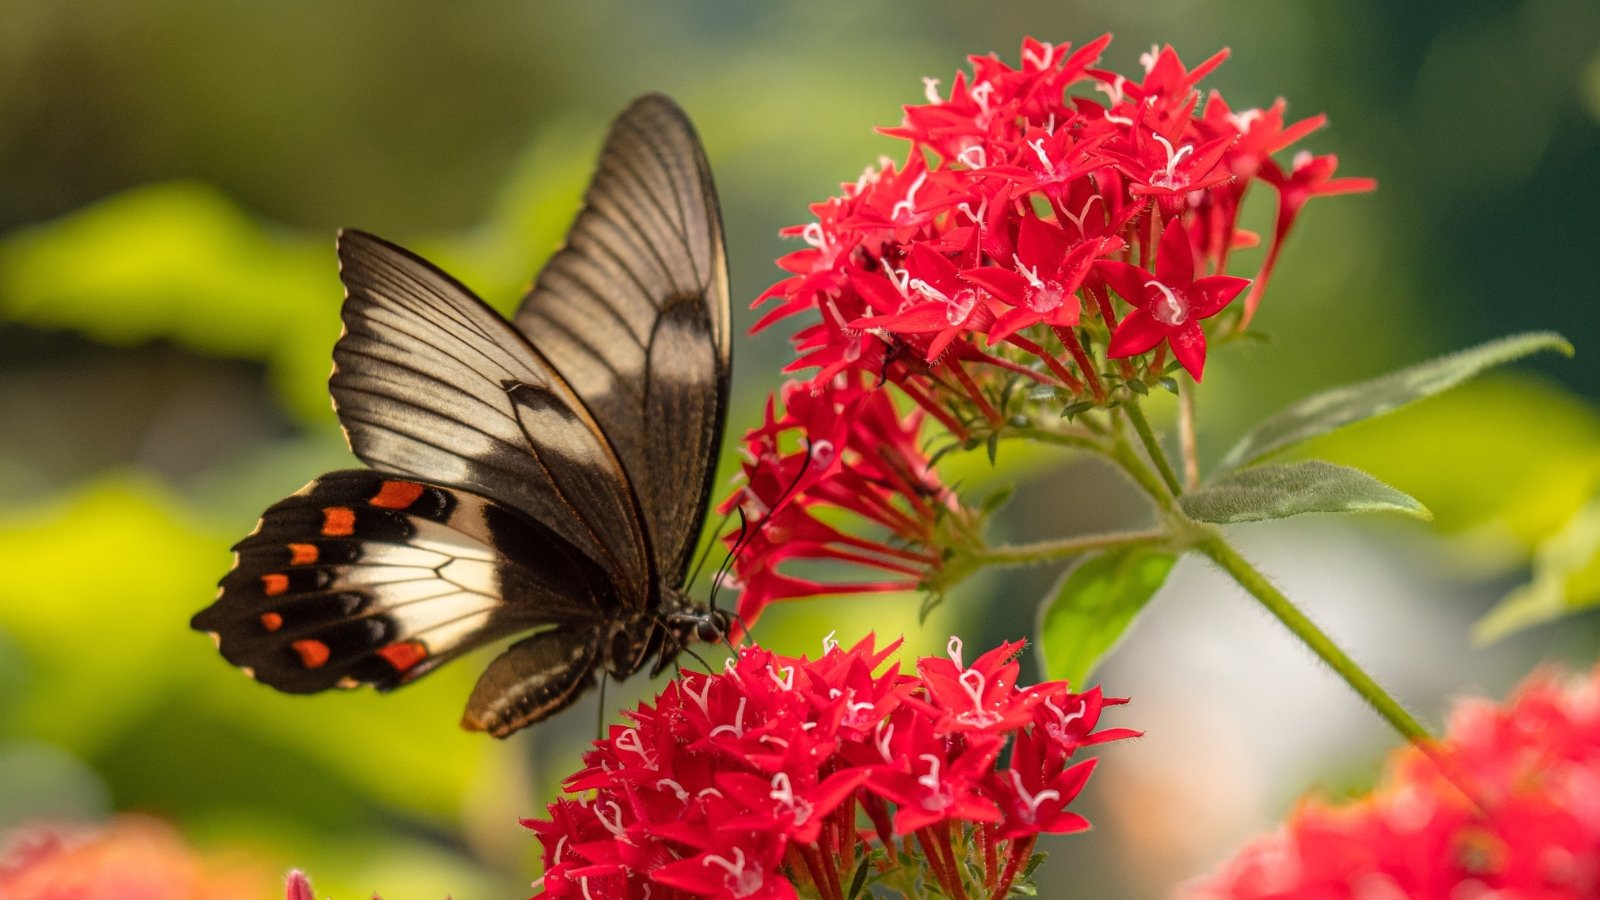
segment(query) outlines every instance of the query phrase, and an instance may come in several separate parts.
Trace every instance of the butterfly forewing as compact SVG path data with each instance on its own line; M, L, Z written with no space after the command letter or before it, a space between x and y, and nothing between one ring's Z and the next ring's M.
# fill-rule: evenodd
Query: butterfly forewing
M546 528L515 510L466 492L374 472L360 470L330 473L266 510L256 530L235 546L236 565L222 580L218 601L192 618L192 627L216 634L222 655L273 687L294 693L370 684L386 689L407 683L457 655L501 637L539 626L592 625L618 609L604 571Z
M614 123L603 148L597 170L565 246L548 263L515 316L515 325L565 377L605 432L625 468L646 519L661 580L674 586L682 582L702 522L722 432L730 370L728 287L723 232L709 167L690 123L672 100L653 94L634 102Z
M346 331L335 346L330 391L354 453L373 468L464 488L512 506L551 528L608 570L625 600L642 606L650 591L648 549L625 471L596 423L556 370L498 314L444 273L409 252L360 231L344 231L339 240L340 274L348 292L342 313Z

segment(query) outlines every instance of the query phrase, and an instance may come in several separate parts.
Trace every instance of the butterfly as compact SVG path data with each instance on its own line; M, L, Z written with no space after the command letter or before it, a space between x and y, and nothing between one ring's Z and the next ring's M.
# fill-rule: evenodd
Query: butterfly
M351 450L369 468L331 472L267 509L253 532L239 543L214 603L191 618L192 628L213 634L223 658L275 689L300 694L369 684L386 691L409 683L459 655L504 637L532 630L491 662L469 697L462 726L504 737L568 707L605 672L622 679L650 664L657 675L692 641L720 640L731 631L728 614L691 601L683 586L703 522L725 419L730 376L728 275L719 206L703 149L685 113L669 98L650 94L633 102L611 125L581 209L562 247L543 268L510 323L438 267L395 245L361 231L342 230L336 243L345 296L329 391Z

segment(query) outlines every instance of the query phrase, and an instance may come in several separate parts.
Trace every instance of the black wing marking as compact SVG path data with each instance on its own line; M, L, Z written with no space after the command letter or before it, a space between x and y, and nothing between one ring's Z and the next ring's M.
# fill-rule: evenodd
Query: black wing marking
M550 360L594 415L627 471L645 516L662 581L680 585L700 531L722 434L730 375L729 300L723 229L709 166L691 124L672 100L657 94L636 100L613 124L580 213L563 248L545 267L514 318L517 328Z
M551 365L499 315L443 272L405 250L361 232L344 231L339 240L341 274L347 293L342 313L346 331L335 347L330 389L353 452L368 465L428 481L462 487L517 508L541 522L607 569L628 604L645 605L653 588L650 555L627 474L585 406Z
M236 566L221 580L218 600L192 618L191 626L216 635L222 656L266 684L294 694L369 683L385 690L410 682L452 658L498 638L541 625L590 625L618 611L617 600L608 594L606 572L555 533L517 511L466 492L369 471L331 472L266 510L255 531L235 546Z
M484 731L501 738L550 716L570 705L593 684L600 653L601 629L597 626L569 626L539 633L514 644L493 661L480 678L469 699L462 725L469 730Z

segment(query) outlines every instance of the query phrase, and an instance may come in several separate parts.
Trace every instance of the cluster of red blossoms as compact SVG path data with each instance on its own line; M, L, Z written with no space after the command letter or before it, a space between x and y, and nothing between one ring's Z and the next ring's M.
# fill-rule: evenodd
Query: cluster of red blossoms
M771 601L829 593L859 593L918 589L927 573L942 565L940 547L952 546L955 530L976 530L977 519L935 475L930 460L917 443L924 411L898 412L889 394L858 385L856 390L815 391L793 381L782 389L783 414L779 416L770 397L762 424L746 434L744 484L720 507L724 514L738 507L748 527L727 539L735 549L733 586L740 588L739 615L748 626ZM882 575L870 580L825 583L778 570L787 560L830 559L877 570ZM829 510L842 510L856 522L855 534L825 523ZM840 373L838 379L860 379L860 373ZM785 440L800 435L798 443Z
M1383 787L1343 807L1307 802L1279 832L1253 843L1208 880L1190 887L1190 900L1271 900L1307 897L1401 897L1446 900L1468 897L1519 897L1566 900L1600 896L1600 670L1566 684L1549 674L1534 675L1503 707L1478 699L1459 703L1437 751L1443 767L1410 747L1398 752L1390 762Z
M850 587L868 590L915 586L938 569L937 546L926 539L959 504L917 451L920 426L931 417L960 445L996 439L1033 399L1077 410L1114 405L1127 389L1142 393L1178 366L1199 381L1206 357L1206 330L1241 331L1256 309L1287 232L1311 196L1371 189L1371 179L1335 179L1336 158L1302 153L1287 168L1271 157L1324 124L1322 115L1287 125L1281 98L1269 108L1235 112L1215 91L1203 100L1195 85L1224 60L1225 51L1188 70L1170 47L1150 51L1141 80L1093 68L1110 41L1109 34L1077 50L1026 39L1017 69L993 57L972 57L973 75L957 74L944 99L929 79L927 103L906 107L902 125L885 131L911 143L904 164L885 159L836 196L811 207L816 220L785 231L809 245L779 261L793 275L770 287L755 305L774 303L756 329L801 314L817 316L793 336L799 355L789 371L812 370L803 381L782 390L784 410L747 436L746 486L732 499L752 522L791 506L791 533L820 533L804 506L838 506L857 513L833 478L857 479L850 462L821 466L823 447L844 458L849 444L867 469L894 471L862 500L884 532L858 559L833 530L796 548L769 538L742 549L734 571L744 586L747 619L774 600L825 592L820 585L776 574L779 561L807 557L843 559L890 573L885 580ZM1253 281L1225 273L1233 251L1259 242L1237 225L1241 201L1257 180L1277 192L1277 225ZM889 400L862 400L889 383L921 415L895 417ZM868 407L899 425L887 438L878 426L854 426L853 411ZM818 469L797 485L794 472L809 451Z
M650 705L642 705L585 755L585 767L565 783L569 794L548 806L549 819L525 820L543 845L546 897L796 897L796 885L817 897L841 900L852 885L903 876L899 849L920 851L928 869L922 876L951 897L1005 895L1029 859L1037 834L1081 831L1088 822L1067 808L1085 784L1096 761L1071 759L1081 747L1138 734L1126 729L1094 731L1103 705L1118 703L1094 690L1074 695L1062 681L1017 688L1017 644L1006 644L963 666L959 641L951 639L950 658L921 658L913 676L887 660L898 644L879 650L870 637L846 650L831 642L819 660L784 657L748 646L719 674L684 672ZM1009 761L996 765L1009 744Z

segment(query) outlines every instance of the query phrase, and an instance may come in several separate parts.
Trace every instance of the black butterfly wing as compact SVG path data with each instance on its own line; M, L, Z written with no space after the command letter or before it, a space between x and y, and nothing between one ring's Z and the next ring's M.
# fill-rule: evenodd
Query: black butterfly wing
M454 657L496 639L535 627L552 628L544 634L585 633L618 608L605 571L555 532L516 509L464 491L371 471L331 472L267 509L254 532L235 546L236 564L221 582L217 601L193 617L191 627L215 634L222 656L263 682L286 692L305 693L369 683L385 690L406 684ZM570 698L590 673L564 670L559 675L573 681Z
M628 475L648 528L659 576L669 586L682 583L706 510L723 429L730 377L729 299L723 228L709 166L692 126L673 100L652 94L634 102L613 124L603 147L596 173L565 245L544 268L514 318L515 325L566 379L602 428Z
M347 294L342 313L346 331L335 346L330 391L353 452L373 468L465 489L517 509L544 525L605 569L625 604L642 607L653 595L650 554L627 474L597 423L560 374L506 321L453 279L417 256L361 231L344 231L339 240L340 272Z

